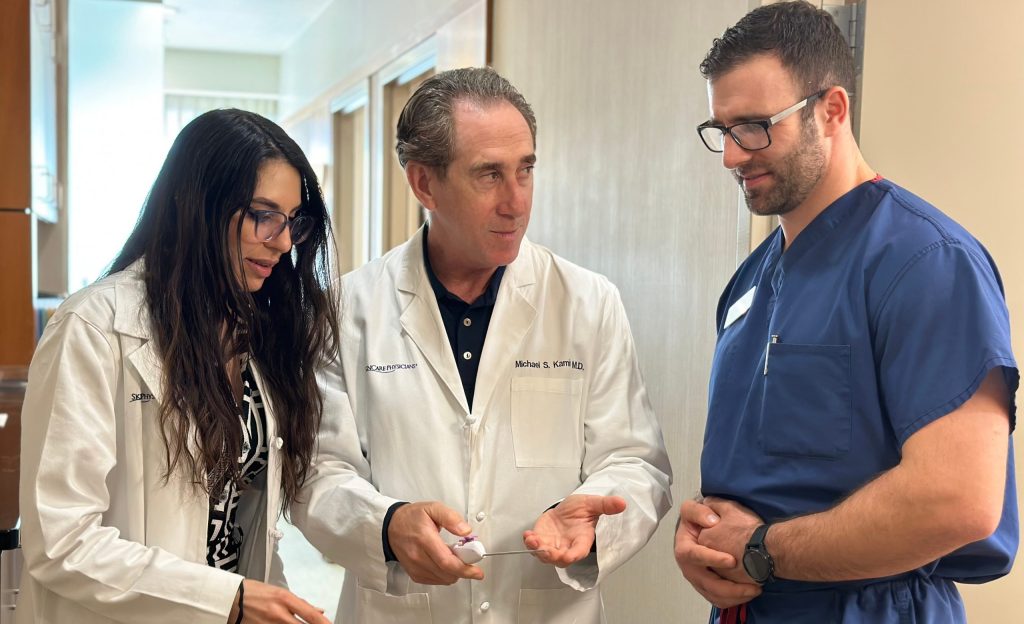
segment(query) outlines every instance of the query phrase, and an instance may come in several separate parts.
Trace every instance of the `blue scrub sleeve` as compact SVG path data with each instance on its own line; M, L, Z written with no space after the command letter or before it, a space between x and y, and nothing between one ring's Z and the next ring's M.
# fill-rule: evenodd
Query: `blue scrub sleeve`
M1012 354L1008 314L996 267L982 250L948 239L934 244L911 259L890 285L875 319L875 354L882 400L900 445L919 429L958 408L972 396L989 371L1001 366L1011 397L1010 413L1011 431L1015 424L1014 394L1019 384L1019 373Z

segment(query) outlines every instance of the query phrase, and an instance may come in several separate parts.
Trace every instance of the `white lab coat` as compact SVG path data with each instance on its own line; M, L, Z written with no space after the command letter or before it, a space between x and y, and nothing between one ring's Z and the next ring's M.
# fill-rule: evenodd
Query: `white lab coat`
M49 322L32 361L22 417L20 507L25 565L16 617L19 624L94 624L118 622L225 624L242 576L206 566L209 500L201 491L194 491L179 473L164 482L165 450L157 414L163 393L161 365L149 326L139 262L125 271L106 278L70 297ZM270 452L265 487L245 491L237 515L245 536L239 569L253 579L283 583L276 547L280 491L279 444L271 405L265 401Z
M515 623L586 624L605 621L598 583L643 547L670 506L670 469L659 426L646 396L624 310L616 289L603 277L580 268L525 240L517 259L506 268L481 356L472 412L467 401L424 264L422 230L406 244L342 279L342 357L325 375L331 415L323 427L315 479L334 480L336 488L320 489L305 505L293 506L293 519L316 546L347 569L337 622L405 624ZM396 501L438 500L463 513L489 551L523 549L522 535L550 505L573 493L623 496L629 505L622 515L602 517L597 528L597 554L562 571L525 554L492 558L481 562L486 578L481 582L462 580L450 587L414 584L396 563L385 564L380 533L386 509Z

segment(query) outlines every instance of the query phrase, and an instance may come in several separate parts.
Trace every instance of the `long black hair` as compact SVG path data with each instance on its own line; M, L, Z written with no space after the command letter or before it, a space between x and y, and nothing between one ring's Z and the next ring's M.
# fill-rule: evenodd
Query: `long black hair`
M230 108L203 113L179 133L149 194L137 224L108 273L117 273L140 260L150 324L163 365L166 397L161 397L160 415L167 456L166 479L180 463L194 484L218 494L229 480L239 479L237 462L221 460L241 455L242 431L226 366L231 359L247 354L255 360L283 442L282 465L283 506L295 500L307 476L322 415L323 399L314 376L317 368L338 352L337 298L332 294L329 245L331 238L329 216L314 171L296 143L276 123L253 113ZM259 291L249 293L234 271L242 257L231 258L229 236L240 242L244 218L231 228L232 216L250 206L262 164L275 160L285 161L297 170L301 180L301 212L315 221L310 236L283 255Z

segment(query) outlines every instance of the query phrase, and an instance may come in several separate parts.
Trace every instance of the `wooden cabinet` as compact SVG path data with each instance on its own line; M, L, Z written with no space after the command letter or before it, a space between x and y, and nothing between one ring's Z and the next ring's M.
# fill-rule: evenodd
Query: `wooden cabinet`
M45 281L49 292L60 294L66 290L66 238L61 220L61 191L65 160L63 146L66 129L64 112L66 37L63 18L67 13L67 0L5 0L0 3L0 178L0 366L27 366L35 345L37 283ZM42 280L38 268L43 263L51 272ZM40 254L40 242L47 248L45 257Z
M30 41L29 0L0 2L0 150L3 155L0 170L0 209L28 209L31 203L30 169L31 157L30 128Z
M35 319L32 277L31 216L27 211L0 210L0 289L0 366L27 365L31 359L35 343Z

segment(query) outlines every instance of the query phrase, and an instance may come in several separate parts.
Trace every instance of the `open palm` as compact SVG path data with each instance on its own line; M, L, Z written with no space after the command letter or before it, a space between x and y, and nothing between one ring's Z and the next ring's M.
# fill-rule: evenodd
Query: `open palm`
M524 543L530 550L543 550L536 555L541 561L561 567L566 567L588 556L595 539L595 533L598 521L602 515L612 515L620 513L626 509L626 501L619 496L571 495L556 506L542 514L532 529L524 532L523 537Z

